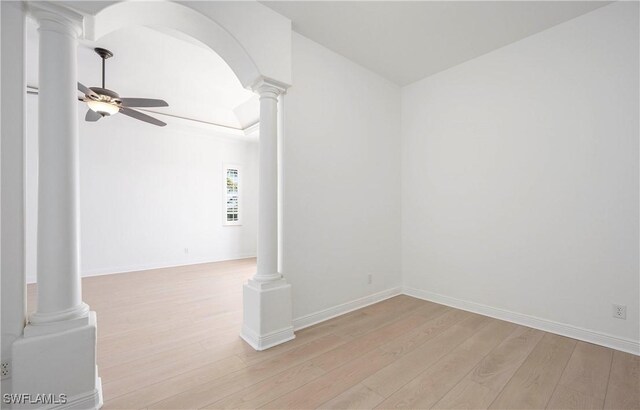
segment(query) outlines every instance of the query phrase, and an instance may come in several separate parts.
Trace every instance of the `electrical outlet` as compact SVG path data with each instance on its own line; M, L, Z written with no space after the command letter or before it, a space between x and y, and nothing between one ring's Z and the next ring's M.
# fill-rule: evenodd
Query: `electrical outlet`
M2 362L1 365L1 378L4 379L10 377L10 366L8 362Z
M184 248L184 253L187 254L189 253L189 248Z
M612 305L613 309L613 317L616 318L621 319L625 319L626 321L626 312L627 306L623 305L618 305L614 304Z
M372 274L368 274L368 284L372 284L373 282L373 276Z

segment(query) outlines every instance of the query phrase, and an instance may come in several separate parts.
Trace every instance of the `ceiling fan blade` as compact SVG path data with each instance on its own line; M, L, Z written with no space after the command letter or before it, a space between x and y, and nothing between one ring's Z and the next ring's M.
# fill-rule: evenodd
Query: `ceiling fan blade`
M85 121L92 122L98 121L98 120L102 118L102 115L90 109L89 109L86 114L85 117Z
M77 84L78 90L85 94L86 96L92 95L97 97L97 94L93 91L79 82L77 82Z
M154 125L161 126L161 127L167 124L153 117L147 115L141 112L125 107L120 107L120 113L142 121L147 122Z
M165 107L169 105L166 101L158 99L140 98L120 98L122 106L129 107Z

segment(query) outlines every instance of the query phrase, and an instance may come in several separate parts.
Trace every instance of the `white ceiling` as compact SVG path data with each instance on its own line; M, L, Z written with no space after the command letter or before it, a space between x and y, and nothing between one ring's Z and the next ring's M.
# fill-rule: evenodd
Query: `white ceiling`
M264 4L292 20L294 30L400 85L405 85L595 9L609 3L598 1L408 1L269 1ZM255 94L243 88L227 64L214 52L196 40L182 34L158 28L133 27L112 32L97 43L82 42L78 54L78 80L88 86L100 86L100 61L92 48L103 47L114 51L115 57L107 61L107 87L126 97L164 98L170 107L152 109L158 112L243 130L257 122L259 114L259 102ZM30 22L27 29L28 85L38 86L37 70L38 40L36 23ZM73 2L74 6L93 6L109 2Z
M93 47L102 47L113 51L114 57L106 61L106 87L125 97L161 98L169 102L169 107L150 109L158 112L239 129L243 129L257 122L259 115L259 101L254 93L243 88L235 75L221 57L198 41L180 33L139 26L116 31L104 37L97 43L83 42L78 49L78 80L86 86L101 86L101 59L93 52ZM27 29L27 84L38 87L38 37L36 24L30 20ZM166 122L167 118L158 117Z
M262 1L265 5L291 19L295 31L356 62L363 66L400 85L408 84L578 16L605 5L610 2L592 1L389 1L382 2L356 1Z

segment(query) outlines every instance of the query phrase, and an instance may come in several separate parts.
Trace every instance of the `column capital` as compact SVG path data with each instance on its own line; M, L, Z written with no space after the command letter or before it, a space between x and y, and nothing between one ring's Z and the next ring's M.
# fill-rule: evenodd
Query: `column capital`
M84 17L80 14L72 10L47 1L29 1L26 3L28 13L36 19L39 25L39 31L52 31L57 32L75 37L81 36L84 30Z
M269 79L264 77L260 77L252 86L251 89L259 95L261 99L264 98L268 98L277 99L279 95L285 93L288 85L275 80Z

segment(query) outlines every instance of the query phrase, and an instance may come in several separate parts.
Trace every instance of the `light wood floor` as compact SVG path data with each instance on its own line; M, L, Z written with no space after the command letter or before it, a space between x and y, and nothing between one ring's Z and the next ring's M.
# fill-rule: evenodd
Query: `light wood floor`
M98 359L106 409L251 408L475 408L581 408L640 409L640 358L632 355L405 296L399 296L297 332L295 340L263 352L255 352L238 338L241 321L241 285L255 271L255 259L242 260L88 278L83 279L84 299L98 315ZM36 287L28 286L31 311Z

